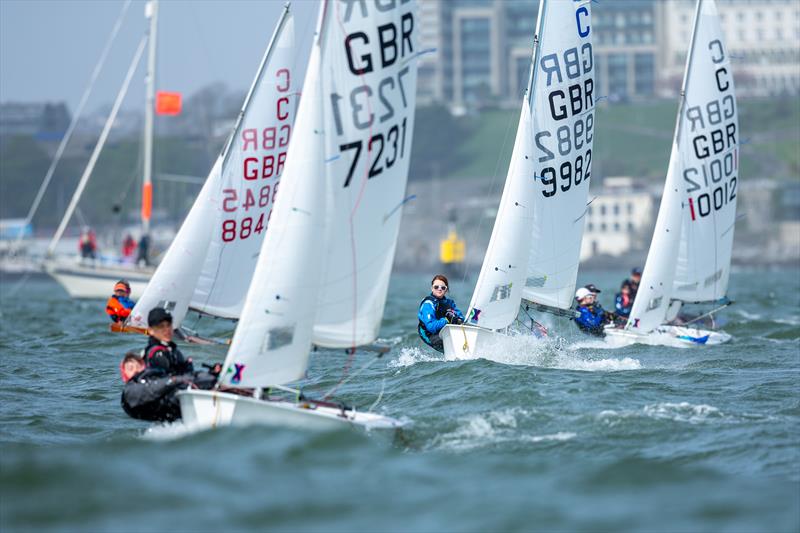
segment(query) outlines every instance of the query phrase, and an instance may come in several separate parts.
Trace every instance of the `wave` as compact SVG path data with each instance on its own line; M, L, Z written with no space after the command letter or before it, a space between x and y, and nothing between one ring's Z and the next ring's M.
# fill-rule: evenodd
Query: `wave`
M639 360L628 357L596 359L576 354L566 339L559 337L539 338L529 335L520 334L499 337L491 346L485 346L482 358L502 364L526 366L533 366L566 370L591 371L614 371L637 370L643 368Z
M556 441L566 441L575 438L578 434L571 432L559 432L541 435L529 434L518 429L518 421L533 414L521 408L515 407L490 412L483 414L476 414L463 417L458 420L458 427L453 431L435 436L426 448L462 452L494 445L513 442L535 443Z
M645 406L640 410L631 410L623 411L605 410L600 412L597 416L600 421L613 426L626 419L637 418L648 418L658 420L670 420L676 422L695 424L710 422L730 418L715 407L705 404L692 404L688 402L673 403L669 402L664 402Z
M411 366L423 362L440 362L444 361L443 357L430 351L429 349L423 349L416 347L406 347L402 348L398 357L388 363L389 368L402 368Z

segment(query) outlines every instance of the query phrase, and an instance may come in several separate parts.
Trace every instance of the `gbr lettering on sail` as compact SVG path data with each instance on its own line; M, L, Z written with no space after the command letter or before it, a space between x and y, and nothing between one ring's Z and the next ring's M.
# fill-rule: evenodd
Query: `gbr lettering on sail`
M702 219L735 203L738 171L737 130L737 116L732 75L727 65L726 51L720 39L714 38L703 44L702 54L708 54L713 68L707 72L713 72L712 92L692 91L691 95L700 93L703 99L699 102L689 102L684 116L685 126L688 132L692 158L682 174L687 188L690 219L694 222ZM690 77L690 83L705 81L699 76L707 76L706 72L697 72L697 77Z
M337 77L342 77L329 94L339 153L351 160L342 187L349 187L355 176L358 181L362 173L356 170L363 167L367 179L376 178L406 160L411 150L406 139L408 132L409 94L412 89L408 81L410 70L408 61L414 53L413 34L415 27L413 4L410 0L341 0L332 23L341 25L344 30L338 46L343 47L346 60ZM386 22L376 25L368 22L382 17L372 16L371 10L378 11L374 15L386 15Z
M534 114L537 124L537 130L534 137L539 156L537 160L541 166L536 175L542 185L541 193L546 198L553 198L566 193L590 179L591 171L594 112L594 86L590 15L587 7L581 6L576 9L571 28L577 34L563 37L579 45L557 48L553 51L542 50L537 65L537 90L544 90L546 97L545 109L537 108ZM547 43L559 42L551 35L547 35ZM545 117L536 117L536 113L543 113Z

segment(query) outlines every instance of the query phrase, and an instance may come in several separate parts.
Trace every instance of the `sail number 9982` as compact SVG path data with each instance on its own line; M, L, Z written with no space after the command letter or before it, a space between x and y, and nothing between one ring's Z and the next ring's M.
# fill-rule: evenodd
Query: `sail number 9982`
M551 197L555 195L559 189L563 192L569 191L573 185L577 186L581 183L590 179L591 167L592 150L588 149L584 155L578 155L574 162L568 161L564 161L557 169L554 167L546 167L537 175L546 189L541 192L546 197Z

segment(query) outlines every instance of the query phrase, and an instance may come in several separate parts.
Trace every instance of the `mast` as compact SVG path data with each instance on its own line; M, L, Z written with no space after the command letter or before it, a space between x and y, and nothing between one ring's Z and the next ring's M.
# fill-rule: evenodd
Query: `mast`
M262 58L262 60L244 101L231 134L226 143L222 152L223 166L227 163L229 156L230 149L240 129L250 102L253 96L254 92L262 77L264 69L272 55L273 50L277 39L281 32L289 14L290 7L290 3L286 2L277 24Z
M144 165L141 214L143 235L148 235L152 208L152 176L153 142L155 92L156 58L158 11L158 0L150 0L145 7L145 17L151 21L148 33L149 41L146 81L146 93L144 135Z
M679 146L680 133L682 130L682 123L681 118L685 109L686 99L686 90L688 86L689 76L691 71L690 67L694 52L695 42L699 24L699 19L701 7L703 0L697 0L692 35L686 61L684 75L680 95L679 107L676 119L675 135L673 141L675 147Z
M136 69L143 53L146 42L148 36L143 36L138 46L123 83L92 154L60 224L48 247L47 256L52 255L79 201L106 141Z

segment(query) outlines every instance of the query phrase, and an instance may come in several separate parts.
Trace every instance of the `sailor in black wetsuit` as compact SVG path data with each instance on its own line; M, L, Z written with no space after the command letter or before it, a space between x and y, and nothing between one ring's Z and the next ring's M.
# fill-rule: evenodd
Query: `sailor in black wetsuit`
M448 287L448 279L442 275L436 275L432 281L431 294L425 297L421 302L418 313L418 333L424 342L439 352L444 353L443 342L438 334L446 324L462 324L465 318L453 300L445 297Z
M180 403L175 394L178 390L188 388L192 383L192 375L173 376L167 375L162 368L147 368L141 356L130 351L122 361L120 368L124 385L121 400L121 404L125 412L133 418L150 421L173 421L181 418Z

